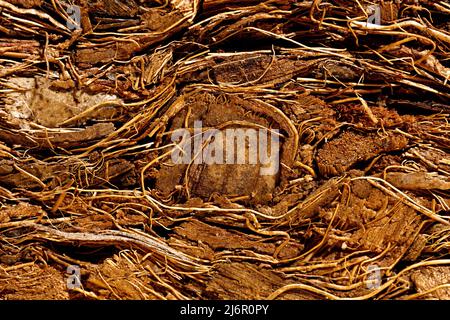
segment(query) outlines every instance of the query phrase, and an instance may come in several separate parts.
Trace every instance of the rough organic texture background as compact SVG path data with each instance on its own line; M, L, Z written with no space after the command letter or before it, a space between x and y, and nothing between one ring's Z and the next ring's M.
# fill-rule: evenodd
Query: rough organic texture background
M449 122L450 104L450 1L280 0L163 0L29 1L0 0L0 299L450 299L450 126ZM175 144L170 137L177 128L192 132L198 120L205 128L280 131L279 172L266 176L258 174L263 164L176 164L170 157ZM236 149L251 156L250 141L242 140Z

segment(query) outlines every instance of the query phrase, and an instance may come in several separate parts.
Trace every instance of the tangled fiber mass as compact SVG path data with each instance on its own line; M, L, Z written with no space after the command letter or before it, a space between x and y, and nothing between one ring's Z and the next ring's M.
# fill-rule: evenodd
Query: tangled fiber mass
M131 0L50 0L0 0L0 299L450 299L450 123L450 39L450 1L282 0ZM209 128L257 128L278 129L281 137L278 175L267 177L258 175L256 164L223 165L174 164L170 156L175 145L170 135L179 128L191 130L197 120ZM78 286L67 287L68 269L79 269ZM244 142L237 147L245 153L248 147Z

